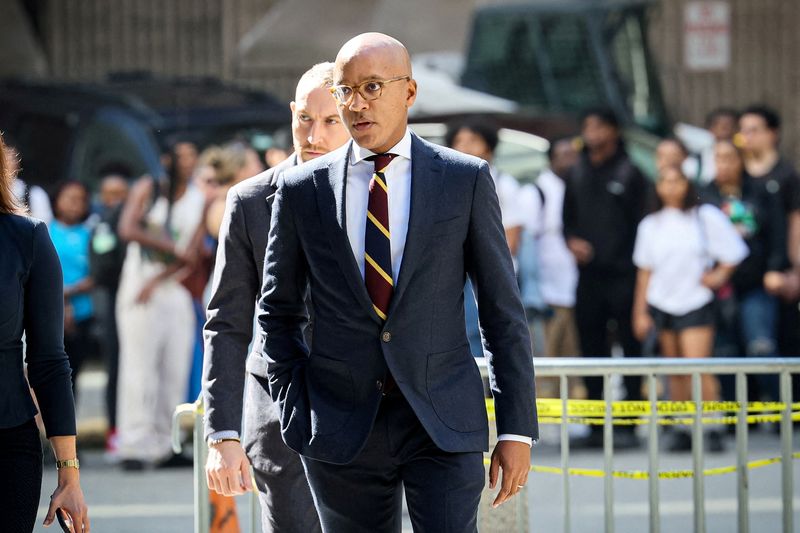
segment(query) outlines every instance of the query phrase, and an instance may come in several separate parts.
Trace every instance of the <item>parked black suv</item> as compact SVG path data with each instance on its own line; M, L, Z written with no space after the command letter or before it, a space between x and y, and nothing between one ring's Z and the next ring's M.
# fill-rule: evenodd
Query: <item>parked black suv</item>
M146 74L129 74L112 77L105 83L57 83L0 81L0 130L5 132L20 149L23 165L22 176L27 182L51 189L53 184L63 179L79 179L94 189L101 170L110 163L125 164L135 176L147 173L158 175L161 171L159 156L169 143L180 138L192 139L201 147L214 142L223 142L237 136L268 133L291 122L289 107L266 93L234 87L212 79L182 78L159 79Z

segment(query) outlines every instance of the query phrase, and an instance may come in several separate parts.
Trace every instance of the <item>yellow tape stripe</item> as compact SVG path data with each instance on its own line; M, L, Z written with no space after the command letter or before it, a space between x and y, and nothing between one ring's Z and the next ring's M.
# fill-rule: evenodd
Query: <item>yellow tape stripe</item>
M568 400L567 417L605 417L606 403L601 400ZM612 403L612 417L638 417L651 415L651 407L649 402L641 401L617 401ZM658 401L656 415L693 415L697 412L693 402ZM559 417L563 416L561 399L537 399L537 409L540 417ZM702 413L729 413L738 411L740 407L739 402L702 402ZM746 405L747 413L774 413L785 409L786 405L781 402L751 402ZM792 411L800 411L800 401L790 405ZM487 399L487 409L493 400Z
M619 479L649 480L650 476L648 471L634 470L630 471L615 471L611 472L612 477ZM576 468L568 468L567 473L571 476L602 478L606 477L605 471L598 469ZM660 479L677 479L694 478L694 470L670 470L657 473ZM771 458L751 461L746 464L746 468L750 470L781 463L782 457ZM711 468L703 470L703 476L711 476L728 474L737 472L737 466L727 466ZM563 475L564 470L559 467L532 465L529 470L536 473L545 473ZM792 454L792 459L800 459L800 451ZM490 460L486 457L484 464L489 466Z
M369 220L382 232L387 239L390 239L390 234L388 229L384 227L371 212L367 211L367 215Z
M382 320L386 320L387 319L387 315L379 308L373 304L373 307L375 311Z
M381 266L377 264L374 260L369 254L365 253L365 259L381 276L384 279L393 287L393 281L391 277L385 272Z
M750 415L746 417L747 424L758 423L774 423L781 422L783 418L783 414L775 414L771 415ZM734 425L738 422L738 418L734 416L728 416L726 417L707 417L701 418L701 422L705 425ZM566 423L582 425L603 425L606 421L602 418L590 417L567 417ZM661 426L690 425L694 423L694 418L659 418L656 423ZM612 425L624 426L629 425L647 425L651 422L649 418L619 418L612 421ZM541 424L546 424L557 425L563 423L565 419L561 417L544 417L540 416L537 421ZM791 421L800 421L800 412L792 412ZM496 418L490 415L490 421Z
M383 182L385 181L384 180L381 175L375 174L373 176L374 181L376 181L387 194L388 196L388 191L387 184Z

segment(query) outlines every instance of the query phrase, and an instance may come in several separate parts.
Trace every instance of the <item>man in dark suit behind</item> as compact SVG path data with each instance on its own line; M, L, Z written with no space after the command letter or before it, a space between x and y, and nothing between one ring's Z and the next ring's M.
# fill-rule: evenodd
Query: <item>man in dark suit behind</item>
M204 328L205 350L203 391L206 411L206 436L209 442L209 455L206 469L209 487L224 495L236 495L250 489L249 463L253 463L262 509L263 532L312 532L321 530L299 457L284 444L281 438L278 411L269 394L265 368L259 355L247 357L247 349L252 337L255 302L259 294L271 212L271 202L281 172L339 147L350 138L342 125L330 89L333 63L324 63L315 66L302 76L297 87L295 101L291 103L294 152L286 161L232 188L228 195L226 210L220 233L212 297L208 307L208 321ZM244 449L238 440L243 416L243 395L244 399Z
M408 110L417 96L408 54L403 44L386 35L371 33L353 38L338 52L332 92L354 141L301 167L284 172L276 195L266 258L259 318L271 393L279 406L284 441L301 455L324 532L400 532L402 487L415 531L475 532L477 509L485 477L481 453L488 449L488 427L481 376L468 347L464 322L464 283L468 274L476 288L500 436L492 457L490 485L495 486L502 468L502 486L494 505L499 505L518 492L527 482L532 441L538 437L532 358L527 327L502 226L499 206L487 162L427 143L407 129ZM315 327L310 352L302 334L307 318L303 300L310 289Z

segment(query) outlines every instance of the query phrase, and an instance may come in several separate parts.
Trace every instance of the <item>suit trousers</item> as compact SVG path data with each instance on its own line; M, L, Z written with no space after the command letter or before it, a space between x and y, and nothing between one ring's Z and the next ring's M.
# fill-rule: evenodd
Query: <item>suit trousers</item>
M320 525L300 456L282 441L279 406L270 398L267 379L248 373L245 396L245 416L242 442L252 464L261 507L262 533L317 533L321 531Z
M414 532L461 533L477 532L477 511L485 479L482 452L447 453L434 444L399 390L395 389L383 398L372 430L363 449L352 463L340 465L302 458L324 533L399 533L402 528L402 494L404 490Z

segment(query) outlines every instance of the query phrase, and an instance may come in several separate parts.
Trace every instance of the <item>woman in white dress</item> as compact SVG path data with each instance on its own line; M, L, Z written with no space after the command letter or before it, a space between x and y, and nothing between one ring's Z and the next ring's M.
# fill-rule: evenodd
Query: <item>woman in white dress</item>
M711 356L714 342L714 292L726 283L738 264L748 255L748 248L726 216L715 206L698 204L698 198L693 186L678 167L670 166L661 171L656 188L658 201L657 210L643 219L638 228L633 260L638 269L633 315L634 332L641 341L656 331L662 355L669 357L706 358ZM683 375L669 377L669 395L673 401L691 401L691 377ZM705 374L702 378L702 400L719 400L719 384L714 376ZM668 448L673 451L691 450L691 439L687 431L676 431ZM708 444L711 451L721 451L723 447L720 431L709 432Z
M180 282L189 273L196 258L205 206L204 195L190 184L191 171L181 170L185 166L183 143L178 143L172 152L172 168L167 178L158 180L145 176L134 185L122 213L119 227L120 237L129 242L116 301L120 347L118 419L118 446L123 468L127 470L139 470L148 464L163 466L179 466L187 461L171 454L171 419L175 406L185 401L194 339L195 318L190 293Z

